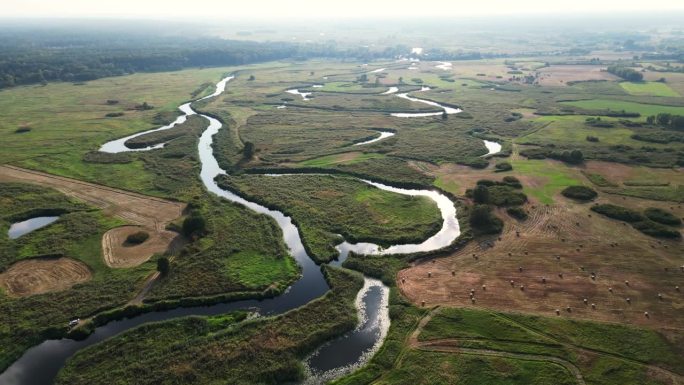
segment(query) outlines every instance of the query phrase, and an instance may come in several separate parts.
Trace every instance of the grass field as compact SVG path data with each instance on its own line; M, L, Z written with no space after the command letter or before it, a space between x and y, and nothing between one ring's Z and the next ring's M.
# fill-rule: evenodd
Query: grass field
M609 361L612 367L628 371L632 381L637 378L650 383L659 383L659 376L649 365L682 374L682 352L675 342L654 331L623 326L586 322L576 322L560 319L488 312L482 310L445 308L438 311L426 325L418 337L421 342L434 344L438 341L459 341L458 345L465 348L469 347L499 351L556 357L576 365L580 371L591 383L614 384L622 383L624 378L614 376L601 367ZM587 359L587 355L595 357Z
M321 157L300 162L301 165L307 167L327 167L340 164L353 164L375 159L381 159L386 157L385 155L376 153L367 153L353 152L351 153L346 153Z
M207 223L207 235L176 257L172 262L168 276L158 282L152 289L146 301L150 302L168 299L222 295L238 293L242 295L248 294L259 298L268 287L275 292L282 291L299 276L299 269L293 258L289 255L282 239L282 233L272 219L263 215L256 214L241 206L223 201L217 198L207 198L202 199L199 209Z
M154 119L158 116L165 122L177 114L176 109L181 103L190 99L193 91L206 82L216 83L228 69L191 70L165 73L141 74L95 80L82 85L67 83L52 83L45 86L25 86L0 91L0 135L4 143L0 163L7 163L138 191L147 192L154 190L155 175L147 171L144 162L136 161L125 164L110 164L106 165L82 162L85 153L97 150L103 143L132 133L153 128L162 125ZM145 111L137 111L132 108L145 101L155 108ZM14 132L21 126L31 127L30 132L19 134ZM123 112L123 117L105 118L106 113ZM106 100L116 100L118 104L108 104Z
M547 204L553 203L555 196L563 189L568 186L579 184L578 180L574 178L568 168L559 162L554 161L534 160L519 160L512 160L511 163L515 171L514 174L519 175L523 182L523 192L536 198L540 203Z
M517 139L518 142L522 142L537 141L545 143L566 143L577 144L583 146L588 146L586 136L593 136L599 138L599 142L601 146L608 145L625 144L637 146L644 143L630 138L635 132L631 129L619 126L612 128L603 128L593 127L585 124L586 119L590 117L585 115L568 115L564 116L544 116L534 120L541 124L549 123L541 129L533 133ZM601 118L608 122L618 122L617 118Z
M401 367L392 370L374 383L379 385L392 384L410 385L417 384L433 384L445 385L459 383L490 385L501 385L515 383L522 383L534 385L555 384L569 385L576 383L571 375L560 366L555 364L495 357L485 357L474 355L437 352L410 351L403 356Z
M659 113L668 113L678 115L684 115L684 107L678 106L671 106L655 104L649 104L607 99L593 99L589 100L585 100L565 102L561 102L561 104L577 107L589 110L603 110L622 111L640 113L642 117L642 120L651 115L656 115Z
M282 177L260 176L225 177L218 180L221 186L237 191L270 207L275 207L292 216L302 232L304 244L317 261L327 261L337 256L334 246L345 239L351 242L368 241L377 242L383 245L420 241L427 238L441 227L441 217L434 202L425 197L411 197L384 191L352 178L311 175L291 175Z
M645 95L665 97L679 97L680 95L666 84L658 82L621 82L620 86L631 95Z

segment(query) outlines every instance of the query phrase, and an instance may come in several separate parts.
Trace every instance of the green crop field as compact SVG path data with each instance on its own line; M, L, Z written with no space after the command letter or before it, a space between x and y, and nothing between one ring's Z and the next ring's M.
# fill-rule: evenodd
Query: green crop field
M510 162L517 174L540 179L540 183L536 184L532 187L529 183L523 185L523 191L527 194L531 195L538 199L541 203L550 204L554 202L554 196L566 187L578 184L578 180L560 163L540 160L514 160Z
M620 84L623 89L632 95L645 95L667 97L678 97L680 96L677 92L670 88L667 84L658 82L641 82L637 83L633 82L621 82Z
M590 100L582 100L578 101L562 102L562 104L581 108L589 110L602 110L623 111L637 113L641 114L643 118L650 115L656 115L659 113L667 113L679 115L684 115L684 106L675 106L661 105L656 103L651 104L605 99L592 99Z

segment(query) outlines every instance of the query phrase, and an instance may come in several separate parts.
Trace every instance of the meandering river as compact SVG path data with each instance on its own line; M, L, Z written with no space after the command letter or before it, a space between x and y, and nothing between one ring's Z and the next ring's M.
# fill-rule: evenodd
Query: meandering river
M215 181L215 177L224 173L213 154L212 144L214 136L223 126L217 119L198 113L209 122L208 127L200 137L198 151L201 164L200 178L208 191L226 199L273 218L281 228L286 245L302 269L301 277L283 294L275 298L260 300L246 300L209 306L183 307L170 310L153 312L118 321L113 321L96 329L93 334L81 341L66 339L45 341L29 350L0 375L0 385L40 385L53 383L58 372L65 364L68 358L81 349L99 342L144 323L167 320L179 317L194 315L203 316L220 314L239 309L252 309L263 315L279 314L303 305L325 294L330 289L319 268L307 254L303 246L299 231L288 216L277 210L272 210L219 187ZM365 364L381 345L389 327L388 301L389 289L379 281L365 277L365 284L355 300L361 321L357 328L341 337L327 343L315 351L306 361L310 376L306 383L320 383L345 374ZM398 194L426 196L435 201L441 212L443 224L439 232L420 244L394 245L385 249L370 243L351 244L346 241L337 246L341 256L332 264L339 265L347 258L349 251L364 254L395 254L432 251L451 244L460 234L455 205L450 199L437 191L403 189L365 180L361 180L375 187ZM101 147L101 151L113 153L129 151L148 151L163 147L163 144L137 149L128 148L125 144L129 139L157 131L168 129L184 122L188 116L197 114L189 102L178 107L183 114L169 125L132 135L106 143ZM220 95L234 76L228 76L217 83L215 92L200 99L202 100ZM398 95L413 101L411 97ZM433 102L417 100L429 104Z

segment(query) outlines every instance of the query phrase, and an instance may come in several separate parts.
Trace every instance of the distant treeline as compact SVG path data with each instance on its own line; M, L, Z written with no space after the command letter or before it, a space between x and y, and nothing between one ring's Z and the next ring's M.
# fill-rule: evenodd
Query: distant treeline
M615 65L613 66L609 66L607 69L608 72L629 81L639 81L643 80L643 74L633 69L623 66Z
M48 39L41 36L4 36L0 35L0 88L26 84L44 83L52 81L81 82L109 76L116 76L138 72L168 71L191 67L234 65L274 60L290 57L296 49L294 45L279 43L262 43L213 39L184 39L134 37L120 38L104 36L56 39Z
M29 84L45 83L53 81L80 82L111 76L117 76L139 72L171 71L191 67L229 66L285 59L303 60L316 57L321 58L355 59L366 61L383 58L391 58L408 54L411 47L399 45L382 50L372 51L366 47L352 48L340 48L335 43L315 44L280 42L260 42L229 40L207 37L168 37L144 35L76 34L54 35L38 33L0 31L0 88Z

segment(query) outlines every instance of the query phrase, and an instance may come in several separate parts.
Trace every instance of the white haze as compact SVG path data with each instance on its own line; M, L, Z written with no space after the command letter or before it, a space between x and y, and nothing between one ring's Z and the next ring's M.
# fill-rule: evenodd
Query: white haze
M3 0L0 9L0 17L78 18L82 17L115 18L188 18L227 19L277 19L282 21L295 18L395 18L418 17L454 17L500 15L569 14L623 13L628 12L684 10L684 0L577 0L571 1L539 0L478 0L474 1L446 0L426 0L416 1L384 0L252 0L245 1L213 0L196 0L191 2L176 0L152 1L128 0Z

